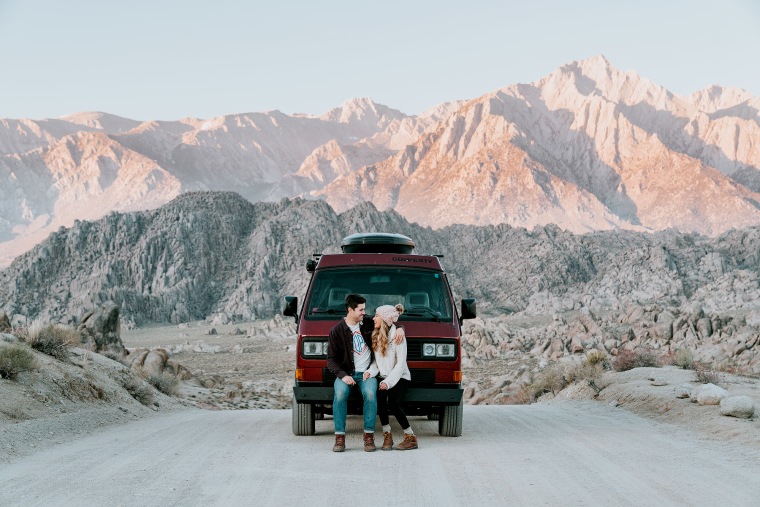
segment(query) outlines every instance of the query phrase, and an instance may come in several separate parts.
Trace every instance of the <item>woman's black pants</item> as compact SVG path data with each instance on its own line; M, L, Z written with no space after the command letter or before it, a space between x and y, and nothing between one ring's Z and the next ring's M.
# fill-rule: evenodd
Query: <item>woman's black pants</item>
M401 400L403 400L410 383L407 379L401 378L394 387L388 390L382 390L378 389L377 394L378 414L382 425L389 425L389 415L394 415L403 430L411 427L403 410L400 405Z

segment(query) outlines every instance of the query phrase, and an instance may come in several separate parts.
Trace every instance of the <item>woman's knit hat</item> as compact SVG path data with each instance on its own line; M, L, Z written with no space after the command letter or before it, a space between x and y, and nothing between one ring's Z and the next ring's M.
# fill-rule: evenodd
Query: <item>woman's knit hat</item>
M377 307L376 312L389 327L393 325L398 319L400 314L403 313L404 309L402 305L398 303L395 307L390 305L384 305Z

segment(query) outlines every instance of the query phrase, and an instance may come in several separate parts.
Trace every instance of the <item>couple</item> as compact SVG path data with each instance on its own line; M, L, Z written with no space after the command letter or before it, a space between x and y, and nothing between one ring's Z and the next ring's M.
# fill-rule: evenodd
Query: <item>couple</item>
M327 367L336 377L334 385L333 414L336 438L333 452L345 451L345 431L348 399L352 386L358 385L363 398L364 432L364 451L371 452L377 450L374 442L375 416L379 413L384 435L382 450L393 450L393 442L389 420L389 409L404 430L404 441L395 447L400 450L417 449L417 440L400 405L411 378L406 362L406 344L404 331L394 325L403 309L402 305L378 307L374 319L366 317L366 299L359 295L350 293L345 300L347 315L342 321L331 329L328 340ZM378 392L378 377L380 381Z

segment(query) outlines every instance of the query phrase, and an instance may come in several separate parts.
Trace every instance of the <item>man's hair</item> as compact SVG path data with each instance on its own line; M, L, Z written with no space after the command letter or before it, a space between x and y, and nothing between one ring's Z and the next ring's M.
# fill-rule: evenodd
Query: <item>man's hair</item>
M356 294L348 294L345 299L346 310L351 309L356 309L358 305L366 303L366 299L360 295Z

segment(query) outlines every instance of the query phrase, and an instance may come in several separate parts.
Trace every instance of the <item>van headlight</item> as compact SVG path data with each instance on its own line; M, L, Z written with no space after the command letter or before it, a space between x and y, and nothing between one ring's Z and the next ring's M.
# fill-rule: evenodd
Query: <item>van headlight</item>
M437 344L436 349L436 353L437 357L444 357L451 358L455 357L456 350L454 344Z
M315 341L304 341L302 345L302 354L304 357L309 356L322 356L327 354L327 342Z
M452 343L423 343L422 348L422 356L428 358L432 358L436 357L441 358L452 358L456 357L456 344Z

